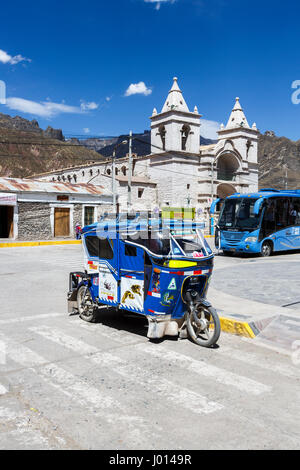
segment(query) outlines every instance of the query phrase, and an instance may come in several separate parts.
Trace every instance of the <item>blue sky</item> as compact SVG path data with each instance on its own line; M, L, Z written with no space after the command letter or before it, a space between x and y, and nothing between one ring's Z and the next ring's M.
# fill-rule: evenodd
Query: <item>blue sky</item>
M16 0L1 6L0 41L0 78L6 85L6 105L0 103L0 112L38 120L41 127L62 128L65 134L80 135L116 135L130 131L139 132L149 128L149 118L154 107L160 111L172 83L172 78L176 75L190 110L196 105L203 116L203 134L211 138L220 122L226 123L235 100L238 95L249 123L256 122L261 132L269 129L295 140L300 139L300 104L292 103L292 83L300 79L299 45L300 41L299 15L300 7L295 1L219 0L112 0L63 1L49 0L27 2Z

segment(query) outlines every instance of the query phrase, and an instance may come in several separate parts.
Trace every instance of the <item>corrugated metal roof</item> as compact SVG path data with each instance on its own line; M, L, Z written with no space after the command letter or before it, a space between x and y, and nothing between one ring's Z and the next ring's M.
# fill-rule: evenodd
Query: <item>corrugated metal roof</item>
M10 178L0 177L0 191L5 192L15 192L19 193L26 192L52 193L69 194L75 194L80 195L84 194L91 195L102 195L107 196L111 195L111 192L106 190L103 186L83 183L73 184L66 182L53 182L30 179Z

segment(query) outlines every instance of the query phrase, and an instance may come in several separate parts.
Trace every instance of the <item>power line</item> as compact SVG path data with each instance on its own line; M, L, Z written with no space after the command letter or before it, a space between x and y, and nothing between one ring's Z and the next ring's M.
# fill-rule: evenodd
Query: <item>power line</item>
M69 147L79 147L88 148L84 145L80 144L70 144L66 143L58 144L53 144L33 142L12 142L0 141L0 144L7 144L30 145L53 146L61 146L62 148ZM148 141L145 141L137 137L133 136L133 140L135 140L145 145L156 148L160 150L164 153L168 155L174 155L174 152L167 150ZM191 178L196 178L201 180L207 180L207 177L202 177L199 175L195 175L188 173L164 168L160 168L160 171L164 171L166 172L188 176ZM110 160L111 157L106 157L97 152L100 156L99 163L101 163L106 160ZM24 155L6 155L0 154L0 157L11 157L9 156L18 157L24 157ZM242 178L245 183L249 182L253 182L253 179L245 177ZM238 181L228 180L228 184L232 183L239 184L244 182ZM60 172L66 170L63 168L61 169L53 170L53 172ZM148 169L148 165L141 165L143 166ZM141 157L145 157L148 155L141 155ZM72 168L68 169L67 171L72 171ZM214 180L218 179L215 176ZM93 162L89 163L93 165ZM40 157L43 158L43 156Z

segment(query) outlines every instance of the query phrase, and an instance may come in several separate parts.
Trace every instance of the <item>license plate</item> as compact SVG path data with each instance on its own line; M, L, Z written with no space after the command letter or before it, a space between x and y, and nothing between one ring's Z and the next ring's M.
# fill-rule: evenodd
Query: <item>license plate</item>
M228 251L232 252L236 252L236 249L234 248L230 248L230 250Z

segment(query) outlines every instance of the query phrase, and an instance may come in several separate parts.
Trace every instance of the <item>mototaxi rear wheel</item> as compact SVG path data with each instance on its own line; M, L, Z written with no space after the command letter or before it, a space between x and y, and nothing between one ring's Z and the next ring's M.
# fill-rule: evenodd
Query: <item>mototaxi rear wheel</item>
M96 309L94 305L92 297L88 287L83 285L78 289L77 296L77 307L80 318L88 322L95 322L96 320Z
M212 307L202 306L204 305L196 306L196 305L191 307L189 312L187 314L187 328L189 335L193 342L201 346L208 347L215 345L219 338L221 330L220 321L219 317L215 309Z

